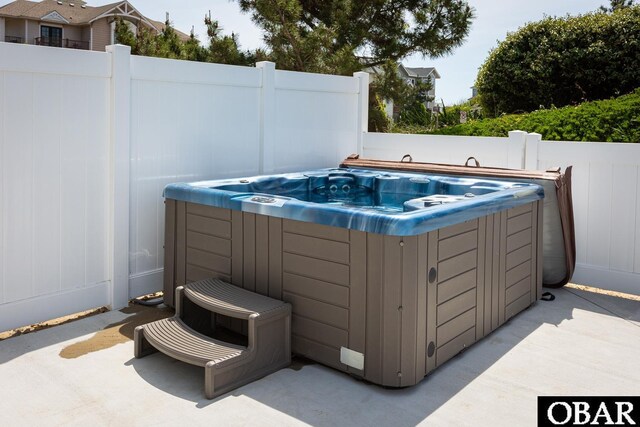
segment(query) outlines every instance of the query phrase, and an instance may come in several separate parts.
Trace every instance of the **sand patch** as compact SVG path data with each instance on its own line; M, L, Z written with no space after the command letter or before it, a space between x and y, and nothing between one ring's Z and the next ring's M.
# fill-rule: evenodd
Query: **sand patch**
M567 283L566 287L580 290L588 292L594 293L616 297L640 302L640 295L636 295L614 291L611 291L594 287L587 286L573 283Z
M67 359L73 359L94 352L106 349L133 339L134 330L137 326L172 316L174 311L168 307L149 307L138 305L131 305L119 311L126 314L134 314L121 321L108 325L88 339L83 341L77 342L66 347L59 353L60 357Z
M109 311L107 307L98 308L81 312L39 323L26 326L3 332L0 332L0 341L14 337L50 328L56 326L63 325L74 321L79 320Z

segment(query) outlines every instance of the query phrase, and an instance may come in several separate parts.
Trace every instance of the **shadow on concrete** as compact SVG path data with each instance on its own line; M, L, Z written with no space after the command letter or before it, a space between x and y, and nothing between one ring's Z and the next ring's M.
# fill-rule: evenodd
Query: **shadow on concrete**
M640 297L636 297L632 299L621 298L605 294L580 290L569 285L562 289L600 308L605 313L616 316L628 321L636 323L640 323Z
M589 311L603 315L620 317L640 327L640 302L586 292L575 289L551 290L558 297L552 302L540 301L508 322L496 331L430 374L417 386L401 389L388 389L358 380L340 372L299 359L290 367L213 400L205 400L203 394L204 370L178 362L158 353L142 359L131 359L126 364L136 370L137 374L151 385L179 398L194 402L198 408L205 408L219 400L245 396L301 421L313 425L357 424L382 425L416 425L438 409L540 327L559 324L572 320L575 310Z
M64 348L60 353L61 357L69 359L79 357L92 352L103 350L133 339L133 332L136 326L173 315L173 310L165 306L153 307L132 304L116 312L108 312L88 317L66 321L62 324L43 328L32 332L24 333L8 338L0 342L0 365L15 358L36 350L63 342L73 340L85 335L94 334L85 340L75 342ZM126 314L125 318L105 325L105 320L111 318L120 318ZM38 339L33 339L35 335Z

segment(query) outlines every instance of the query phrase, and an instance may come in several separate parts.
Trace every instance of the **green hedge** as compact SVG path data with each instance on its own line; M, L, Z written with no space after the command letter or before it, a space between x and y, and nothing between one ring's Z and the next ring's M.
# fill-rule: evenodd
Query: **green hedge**
M508 131L515 130L540 133L544 140L582 141L619 142L640 142L640 88L631 93L614 99L589 102L579 105L547 110L539 110L527 114L513 115L505 115L498 118L473 121L424 133L449 135L490 136L507 136Z
M510 34L492 50L479 72L476 83L485 116L496 117L503 113L522 113L544 108L560 107L579 104L586 101L600 100L629 93L640 86L640 5L622 9L612 13L597 12L579 16L549 17L537 22L530 23Z

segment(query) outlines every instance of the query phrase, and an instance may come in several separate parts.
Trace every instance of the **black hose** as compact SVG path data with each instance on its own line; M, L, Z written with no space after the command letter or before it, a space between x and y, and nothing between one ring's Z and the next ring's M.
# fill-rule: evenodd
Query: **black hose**
M160 297L159 298L147 299L149 300L135 299L134 298L133 303L145 306L155 306L159 305L163 303L163 299L164 298Z
M555 299L555 295L554 295L550 292L544 292L541 297L541 300L544 301L554 301Z

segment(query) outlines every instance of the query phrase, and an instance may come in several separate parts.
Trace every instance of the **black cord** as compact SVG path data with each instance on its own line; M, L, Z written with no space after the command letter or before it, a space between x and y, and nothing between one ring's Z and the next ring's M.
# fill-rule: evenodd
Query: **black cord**
M133 303L145 306L155 306L159 305L164 302L162 297L159 298L149 299L148 300L136 299L133 300Z
M544 301L554 301L556 297L550 292L544 292L541 297L541 300Z

